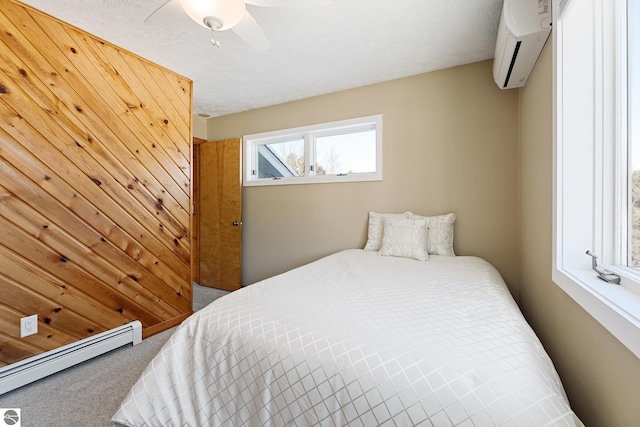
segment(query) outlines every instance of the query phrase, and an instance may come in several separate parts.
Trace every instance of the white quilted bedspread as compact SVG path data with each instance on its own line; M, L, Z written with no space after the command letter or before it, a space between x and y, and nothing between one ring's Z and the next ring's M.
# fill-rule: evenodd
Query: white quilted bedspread
M175 332L140 377L113 418L114 425L137 426L407 426L582 426L571 410L552 363L515 304L497 270L480 258L431 256L426 262L384 256L360 250L348 250L242 289L217 300L185 321Z

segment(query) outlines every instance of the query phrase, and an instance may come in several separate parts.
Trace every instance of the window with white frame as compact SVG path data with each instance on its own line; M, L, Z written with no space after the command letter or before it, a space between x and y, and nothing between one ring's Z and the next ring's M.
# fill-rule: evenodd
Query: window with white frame
M634 353L640 357L640 103L640 92L640 18L637 0L568 0L554 5L554 142L554 225L553 280Z
M245 186L294 184L334 182L370 181L382 179L382 115L377 115L353 119L243 136L245 172L243 182Z

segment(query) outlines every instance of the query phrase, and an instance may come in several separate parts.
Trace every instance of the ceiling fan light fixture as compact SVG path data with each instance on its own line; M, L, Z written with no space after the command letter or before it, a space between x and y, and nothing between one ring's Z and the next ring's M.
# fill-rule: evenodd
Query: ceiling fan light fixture
M220 30L224 25L224 22L220 19L214 16L207 16L203 18L203 22L205 25L207 27L214 31Z
M206 28L214 28L210 25L216 25L221 22L221 27L214 29L219 30L225 30L231 28L240 22L246 11L244 0L210 0L206 1L198 0L179 0L180 4L189 17L196 22Z

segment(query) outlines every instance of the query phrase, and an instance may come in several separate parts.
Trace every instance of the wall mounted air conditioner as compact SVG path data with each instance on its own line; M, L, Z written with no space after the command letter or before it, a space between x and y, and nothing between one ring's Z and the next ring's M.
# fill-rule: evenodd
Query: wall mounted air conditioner
M501 89L515 88L524 86L542 50L551 30L551 0L505 0L500 21L495 51L493 71L494 79Z

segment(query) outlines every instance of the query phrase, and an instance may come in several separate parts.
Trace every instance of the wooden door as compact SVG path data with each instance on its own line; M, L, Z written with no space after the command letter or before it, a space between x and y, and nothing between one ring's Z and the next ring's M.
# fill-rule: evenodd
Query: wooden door
M198 144L196 150L198 174L196 217L198 222L198 233L197 242L199 250L198 259L199 259L198 284L231 291L241 288L241 277L242 255L241 249L242 225L241 139L232 139Z

